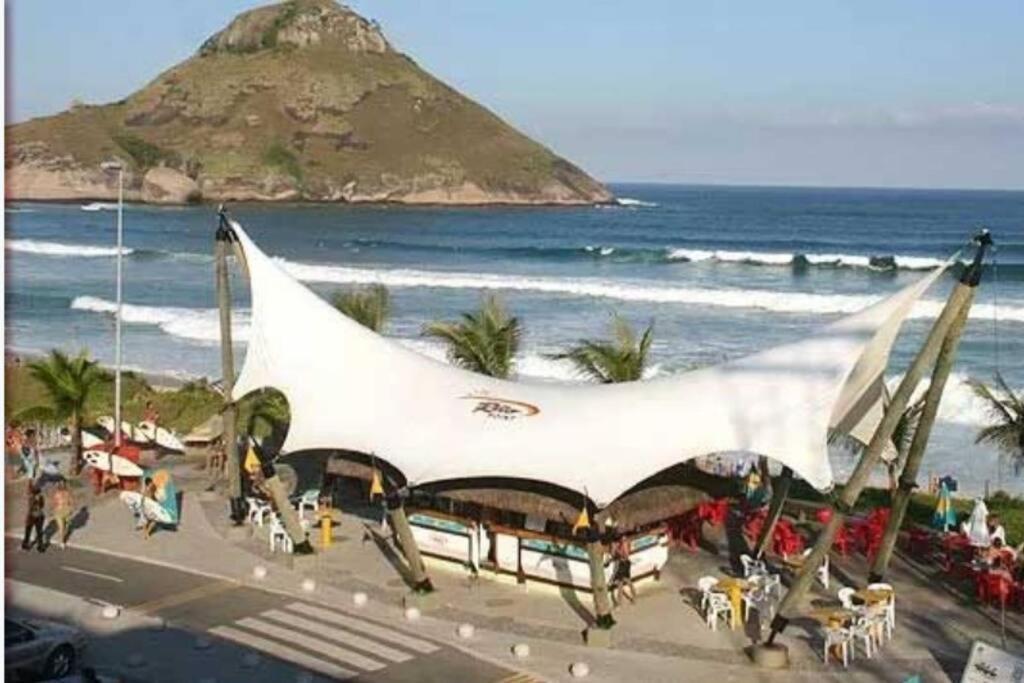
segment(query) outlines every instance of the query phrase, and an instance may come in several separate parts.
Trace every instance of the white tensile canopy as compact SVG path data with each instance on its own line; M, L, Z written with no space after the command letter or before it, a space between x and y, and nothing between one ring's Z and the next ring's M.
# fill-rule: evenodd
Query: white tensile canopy
M237 223L232 223L246 261L251 284L252 312L248 351L232 396L238 399L260 388L275 388L287 396L292 418L283 450L344 449L375 455L399 470L412 485L479 477L504 477L543 482L586 493L599 505L607 504L644 479L678 463L709 454L736 451L766 455L787 466L820 491L835 483L827 454L828 433L834 429L867 443L882 414L884 373L895 337L915 302L945 269L939 268L908 287L858 313L828 325L800 340L718 366L646 381L612 385L566 385L496 380L430 359L349 320L263 253Z

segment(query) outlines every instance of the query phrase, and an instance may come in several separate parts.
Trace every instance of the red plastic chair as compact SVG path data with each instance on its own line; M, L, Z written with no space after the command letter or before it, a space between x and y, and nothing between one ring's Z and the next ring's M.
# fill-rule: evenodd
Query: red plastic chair
M831 519L833 515L833 510L830 508L824 507L826 508L821 508L816 511L815 517L818 522L822 524L827 524Z
M833 544L834 548L844 557L848 555L851 550L855 545L855 539L848 526L844 524L838 531Z
M977 595L979 600L983 603L996 602L1004 607L1009 600L1013 590L1013 586L1012 582L1002 575L996 573L986 572L978 574L976 581Z

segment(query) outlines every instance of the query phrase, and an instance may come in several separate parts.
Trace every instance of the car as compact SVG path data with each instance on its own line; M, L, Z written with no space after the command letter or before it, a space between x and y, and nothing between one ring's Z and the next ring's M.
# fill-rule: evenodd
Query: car
M64 677L73 672L86 644L86 638L80 630L62 623L32 618L17 618L5 617L5 671L9 676L16 675L21 679L38 677L44 680Z

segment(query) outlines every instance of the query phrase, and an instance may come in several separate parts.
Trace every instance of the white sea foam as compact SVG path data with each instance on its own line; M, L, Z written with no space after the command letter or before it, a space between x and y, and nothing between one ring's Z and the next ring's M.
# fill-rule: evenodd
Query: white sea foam
M885 257L874 260L870 256L858 255L821 253L795 254L780 252L713 250L674 248L667 251L666 258L671 261L738 263L769 266L792 266L802 259L809 265L887 270L891 267L906 270L924 270L943 265L944 260L935 258L898 255L892 258L892 266L885 265Z
M117 247L103 247L88 245L81 245L26 239L9 239L5 241L6 248L10 251L57 257L110 257L117 255ZM131 255L134 250L130 248L123 248L123 255Z
M647 201L634 198L623 197L616 199L616 203L621 206L653 208L659 205L655 202Z
M584 247L585 251L592 254L596 254L600 256L609 256L615 252L615 248L603 246L588 245Z
M683 304L724 308L759 309L782 313L807 314L846 314L858 311L878 301L881 296L772 291L753 289L683 287L649 282L594 279L417 270L407 269L373 269L298 263L278 259L279 263L296 278L309 282L324 282L342 284L369 284L378 283L397 288L473 289L539 292L562 295L607 298L625 301ZM915 307L912 318L932 318L938 315L943 305L940 301L924 300ZM999 307L999 319L1006 322L1024 322L1024 306L1004 304ZM994 316L991 304L975 304L970 317L989 320Z
M124 304L122 308L122 319L125 323L157 326L169 335L189 340L210 343L220 342L218 311L212 308L206 309L152 306L133 304ZM116 302L92 296L78 296L70 303L73 309L113 315L116 311ZM248 340L249 326L249 311L244 309L234 311L232 331L233 337L236 341Z
M955 372L950 374L943 392L938 414L938 420L950 423L975 427L991 424L993 419L988 403L976 395L968 382L968 375L961 372ZM926 378L918 386L912 399L913 402L922 397L930 384L930 380ZM891 388L894 392L902 377L897 377L889 382ZM1023 389L1013 388L1018 395L1022 393ZM986 378L980 378L989 383Z

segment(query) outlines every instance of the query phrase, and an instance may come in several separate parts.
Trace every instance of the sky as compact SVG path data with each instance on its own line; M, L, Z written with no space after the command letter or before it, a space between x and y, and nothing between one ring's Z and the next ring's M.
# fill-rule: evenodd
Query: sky
M741 184L1024 189L1024 1L900 0L691 1L523 0L490 3L477 0L357 0L349 4L362 15L379 20L389 40L423 67L602 180ZM195 51L201 42L242 10L267 3L248 0L7 0L7 122L62 111L75 98L94 104L120 99Z

